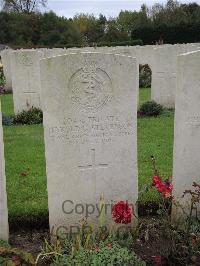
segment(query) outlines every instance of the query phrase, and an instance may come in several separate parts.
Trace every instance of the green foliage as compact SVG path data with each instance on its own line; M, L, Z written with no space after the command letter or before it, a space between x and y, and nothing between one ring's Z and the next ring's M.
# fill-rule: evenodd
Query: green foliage
M98 266L105 265L125 265L144 266L147 264L146 263L142 261L136 256L134 252L131 252L126 248L121 247L117 242L113 242L112 244L112 248L108 247L108 246L105 242L101 242L96 250L87 250L82 248L73 256L65 255L61 256L59 262L52 265L64 265L68 266L73 265L94 265Z
M200 7L197 3L181 4L174 0L168 0L166 5L158 4L153 5L153 6L145 11L148 17L146 23L139 23L137 27L132 27L132 38L139 38L143 40L144 44L161 43L181 43L198 42L200 39L200 34L199 30L200 24Z
M0 94L2 90L1 87L3 87L5 84L5 77L3 72L3 68L1 64L0 65Z
M97 18L93 15L83 14L79 14L74 17L73 20L74 25L77 27L81 35L83 45L87 45L91 43L95 43L99 41L104 35L104 33L106 25L106 17L101 14L100 13L99 18Z
M35 124L41 124L43 121L43 114L41 110L37 108L32 107L27 111L23 111L20 113L14 116L13 123L16 124L28 125Z
M7 265L11 266L22 265L35 265L33 256L29 253L25 252L25 251L10 247L7 243L0 240L0 265Z
M140 65L139 70L139 87L142 88L147 88L151 87L151 77L152 73L150 67L147 65Z
M0 239L0 247L9 247L9 244L5 241Z
M92 224L88 224L86 220L80 223L80 230L75 234L70 234L70 233L51 235L54 239L54 244L49 244L46 240L41 252L36 259L36 264L41 260L47 259L52 261L52 265L56 266L63 265L69 266L72 265L94 265L98 266L103 265L134 265L139 266L146 265L143 261L138 258L134 252L130 250L134 241L136 238L136 230L125 227L123 231L123 229L119 230L113 227L109 230L110 229L101 226L97 228Z
M144 103L140 106L139 111L138 111L141 116L156 116L161 115L163 111L163 107L159 104L158 104L154 101L148 101Z
M7 94L3 93L5 94L0 95L1 105L2 112L7 115L12 115L14 114L13 99L13 94Z
M62 17L58 17L55 13L51 12L42 14L40 13L32 13L28 14L24 13L12 13L0 12L0 43L8 44L14 48L19 46L25 48L35 47L42 46L53 47L58 45L77 44L81 44L81 36L79 31L75 24L69 19Z
M97 17L87 14L78 14L72 19L68 19L64 17L60 17L51 11L47 13L21 12L12 12L8 13L3 11L0 12L0 43L7 44L14 48L17 47L29 48L34 47L63 47L102 46L106 45L110 46L119 45L134 45L134 40L140 40L139 45L146 44L179 43L196 42L200 42L200 5L195 3L181 4L174 0L168 0L166 5L162 4L155 4L151 7L147 7L146 5L142 5L140 11L121 11L117 17L108 19L102 14Z
M93 265L97 266L106 265L124 265L145 266L146 264L145 262L138 258L134 252L125 247L121 246L118 242L108 238L106 240L98 242L99 243L94 242L90 247L86 247L86 245L81 246L77 249L70 240L66 240L62 243L58 240L55 244L51 245L46 241L44 247L42 251L38 256L36 262L39 262L41 258L44 259L44 258L52 261L52 265L57 266L61 265L65 266L76 265Z

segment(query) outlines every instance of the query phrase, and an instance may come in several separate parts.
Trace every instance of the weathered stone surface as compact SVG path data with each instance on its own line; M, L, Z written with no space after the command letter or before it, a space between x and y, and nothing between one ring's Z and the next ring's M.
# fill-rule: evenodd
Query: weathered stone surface
M186 212L189 212L190 208L190 199L188 196L181 198L184 191L192 188L193 181L194 182L200 183L200 117L200 77L199 73L200 65L200 51L185 54L178 57L177 82L176 104L175 117L175 126L174 149L173 181L174 189L174 196L176 200L178 200ZM173 218L175 219L179 217L179 215L183 215L181 209L174 206L173 211Z
M175 106L176 81L176 76L177 54L178 56L177 47L175 46L165 46L167 47L159 48L155 48L154 51L154 60L152 66L152 79L151 96L152 100L153 100L167 108L174 108Z
M118 47L116 48L111 51L110 52L114 54L118 54L123 55L134 57L136 59L137 71L137 97L138 107L139 105L139 60L138 55L136 51L136 48L130 47Z
M13 91L14 109L15 113L21 112L21 111L30 109L32 107L42 108L40 98L40 94L41 88L40 83L40 79L39 60L43 57L42 53L36 50L18 50L11 53L11 65L12 77Z
M7 200L6 185L5 168L4 149L3 135L2 122L1 103L0 101L0 240L2 240L7 241L9 236L8 221L8 217Z
M121 200L127 201L135 205L138 195L137 162L137 72L136 59L129 57L111 54L91 53L83 53L79 54L72 54L41 60L41 70L42 98L43 103L46 156L50 225L51 229L57 229L61 226L79 226L79 221L86 216L86 206L91 203L88 221L97 225L99 221L98 205L101 197L108 205L106 216L107 223L111 224L111 212L112 204ZM81 205L85 207L83 214Z

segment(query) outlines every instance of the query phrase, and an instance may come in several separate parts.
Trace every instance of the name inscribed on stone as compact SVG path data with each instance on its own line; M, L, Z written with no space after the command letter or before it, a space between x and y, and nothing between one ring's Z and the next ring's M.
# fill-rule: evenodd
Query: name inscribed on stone
M133 118L124 118L117 116L88 116L88 117L81 119L72 118L68 117L63 121L63 125L52 127L49 128L49 135L52 140L63 140L70 144L87 143L91 139L96 138L95 142L103 141L114 141L116 137L120 137L132 135L134 134L134 123Z

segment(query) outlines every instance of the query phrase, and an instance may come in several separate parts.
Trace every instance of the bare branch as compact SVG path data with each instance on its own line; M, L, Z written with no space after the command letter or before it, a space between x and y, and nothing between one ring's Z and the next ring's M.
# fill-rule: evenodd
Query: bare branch
M45 7L47 2L47 0L0 0L2 3L2 8L4 11L11 12L28 12L26 13L36 12L39 7Z

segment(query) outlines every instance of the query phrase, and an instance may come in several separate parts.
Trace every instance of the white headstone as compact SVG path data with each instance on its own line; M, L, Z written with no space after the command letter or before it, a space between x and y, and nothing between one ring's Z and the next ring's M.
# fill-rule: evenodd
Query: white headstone
M20 111L31 109L29 108L33 107L41 108L40 93L41 88L40 83L40 78L39 61L43 56L42 52L35 50L18 50L11 53L11 67L12 75L13 91L14 109L15 113L22 112Z
M139 105L139 59L137 58L137 54L135 49L132 47L128 47L129 46L125 47L121 47L113 49L112 53L117 54L129 56L136 58L137 70L138 70L137 77L137 89L138 87L137 96L138 107Z
M12 80L11 71L10 52L13 50L7 49L6 49L2 51L0 55L1 56L1 60L3 65L3 70L6 81L5 87L6 91L11 91L12 89Z
M200 65L200 51L185 54L178 57L177 82L176 104L175 115L175 126L174 149L173 183L174 187L174 198L179 201L184 208L187 213L190 208L190 201L188 197L181 198L184 191L192 188L193 181L194 182L200 183L200 77L199 73ZM173 207L173 217L176 218L182 213L181 209Z
M153 60L154 59L153 56L153 51L156 46L154 45L146 45L144 46L140 46L136 48L135 49L139 63L139 64L144 65L148 64L150 68L152 68ZM133 48L134 50L134 47Z
M85 212L79 214L82 205L85 209L88 204L92 204L96 210L89 216L88 221L97 224L99 219L96 205L100 203L100 198L103 194L104 201L108 204L108 209L106 214L107 222L111 223L111 204L123 200L135 205L138 195L137 160L137 69L135 58L111 54L91 53L82 53L78 54L72 54L41 60L41 83L43 88L42 93L44 120L48 193L50 224L51 229L61 226L79 226L79 221L85 216ZM68 211L74 209L70 215L63 212L62 206Z
M154 52L152 67L152 77L151 96L152 100L153 100L167 108L174 108L175 106L176 83L176 76L177 54L177 47L173 45L169 46L168 46L160 48L155 48L153 54Z
M5 169L4 150L3 133L2 124L2 120L1 105L1 101L0 103L0 240L2 240L7 241L9 236L8 221L8 215L7 202L6 183Z

